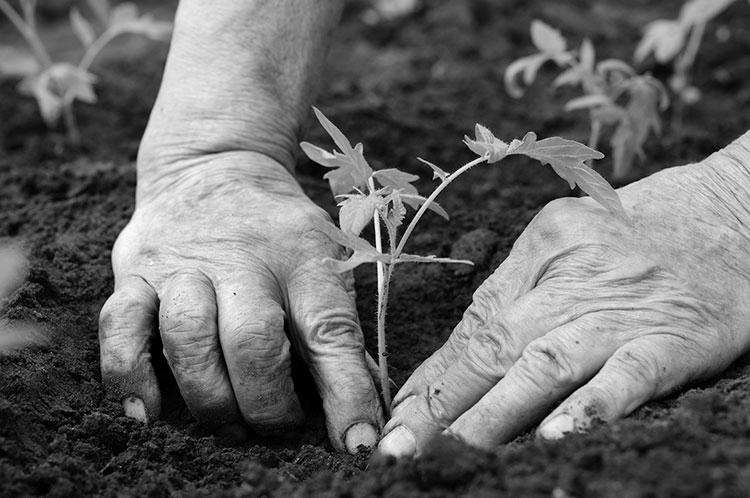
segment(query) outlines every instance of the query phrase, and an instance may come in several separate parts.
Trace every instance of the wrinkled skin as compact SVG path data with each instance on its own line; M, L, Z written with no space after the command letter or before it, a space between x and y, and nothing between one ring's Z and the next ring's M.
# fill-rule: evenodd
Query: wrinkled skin
M750 347L750 308L746 303L750 290L750 204L747 148L735 144L734 153L717 154L700 164L668 169L618 191L631 218L630 224L615 219L590 199L561 199L547 205L525 230L502 265L475 293L473 302L445 345L419 367L395 397L393 417L384 430L387 435L380 445L381 452L399 456L417 455L432 437L444 432L486 449L512 438L542 419L538 434L549 439L588 428L594 420L608 421L623 417L648 400L665 395L680 386L719 373Z
M149 346L158 328L164 348L164 353L190 411L205 426L240 438L246 424L264 434L302 421L302 414L290 375L290 340L310 368L323 400L331 440L338 449L354 449L360 444L373 446L382 417L377 394L367 366L356 311L352 277L340 277L319 264L322 257L341 258L341 250L313 227L328 216L305 196L291 174L278 163L261 154L234 152L193 159L182 168L171 168L168 176L139 183L137 206L131 220L118 239L112 252L116 287L101 313L100 334L102 375L111 396L125 401L126 414L144 420L154 420L160 414L160 390L153 371ZM358 430L346 433L354 425Z

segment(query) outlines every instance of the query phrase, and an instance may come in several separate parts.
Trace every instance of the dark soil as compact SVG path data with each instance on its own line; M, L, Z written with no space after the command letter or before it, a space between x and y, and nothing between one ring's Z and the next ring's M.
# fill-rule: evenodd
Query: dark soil
M61 132L45 130L32 100L16 96L13 82L0 82L0 145L0 239L20 240L30 253L31 275L5 308L4 318L33 322L47 334L47 344L0 357L0 495L107 496L456 496L747 496L750 491L750 359L743 358L716 380L643 407L630 418L555 442L541 442L526 434L488 454L448 441L438 441L423 459L411 463L335 454L327 441L319 410L312 401L308 427L280 441L254 437L241 446L228 446L193 423L176 395L164 421L145 426L122 416L121 407L105 399L98 368L97 313L112 288L110 247L133 210L136 149L157 90L166 48L145 59L106 59L98 65L100 104L76 108L84 135L81 148L66 146ZM320 108L355 140L364 142L366 155L377 168L393 165L428 176L413 158L419 155L447 167L471 158L459 140L479 120L501 137L521 136L527 131L585 140L588 127L583 115L562 113L566 95L550 90L552 73L547 71L522 100L514 101L502 89L502 71L512 59L531 52L527 27L535 17L559 27L575 43L586 35L594 41L600 57L630 58L642 26L651 19L676 16L680 1L610 0L541 1L433 0L406 19L368 27L361 20L362 3L350 4L333 48ZM389 334L393 377L398 384L447 338L478 286L506 256L513 242L537 211L551 199L569 194L566 184L540 166L520 161L497 168L477 168L451 189L441 203L454 216L449 224L430 217L413 243L412 250L475 259L477 266L469 272L429 265L400 269L394 282ZM664 167L699 160L750 129L750 5L739 1L709 29L694 72L704 98L684 114L684 125L648 142L645 160L637 164L633 180ZM370 351L374 350L374 278L366 267L358 271L359 310ZM333 212L333 204L319 167L303 161L298 167L300 182L316 201ZM730 30L726 41L714 34L721 25ZM316 127L307 139L327 143ZM599 168L606 175L611 165L606 159ZM668 69L656 67L655 74L668 77Z

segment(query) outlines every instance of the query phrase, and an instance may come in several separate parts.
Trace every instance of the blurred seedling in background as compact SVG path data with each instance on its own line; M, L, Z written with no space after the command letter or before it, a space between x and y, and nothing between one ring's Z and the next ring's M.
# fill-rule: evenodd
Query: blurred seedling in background
M603 158L601 153L580 143L556 137L538 140L534 133L529 132L521 140L515 139L507 143L495 137L489 129L477 124L474 139L466 136L464 142L478 157L450 173L423 159L418 159L432 170L433 178L439 183L428 197L421 196L413 183L420 177L394 168L373 170L363 155L363 145L359 143L353 146L340 130L318 110L313 108L318 120L338 148L331 153L305 141L299 145L311 160L332 169L323 176L328 180L333 194L339 202L339 228L329 223L321 223L319 228L335 242L349 249L351 253L346 261L327 259L323 260L333 271L341 273L350 271L364 263L375 263L378 283L377 302L377 330L379 379L386 411L390 409L391 399L388 371L385 323L390 284L396 265L403 263L448 263L473 264L464 260L408 254L404 252L406 244L421 219L428 209L448 219L448 214L435 202L438 195L457 178L475 166L485 163L496 163L511 155L524 155L548 165L573 188L577 185L616 217L627 221L627 216L617 194L605 179L584 163L589 160ZM374 228L374 245L359 235L370 222ZM417 211L409 222L405 223L407 206ZM389 252L383 252L384 238Z
M568 49L568 43L559 31L538 20L534 20L531 25L531 38L538 52L512 62L505 71L504 81L507 92L514 98L523 97L523 89L519 84L519 78L526 87L533 83L540 68L547 62L554 62L562 71L553 82L555 87L578 86L584 95L571 100L565 104L565 111L587 110L590 121L589 147L596 149L605 128L614 128L610 140L613 158L613 179L623 179L631 169L634 157L642 154L643 146L650 134L661 132L660 112L668 107L669 99L665 88L659 81L648 75L640 75L627 63L618 59L605 59L597 62L594 45L586 38L577 50Z
M0 244L0 312L3 311L12 295L22 286L28 276L29 268L29 262L20 245L12 243ZM0 318L0 356L31 346L46 343L46 336L37 325L28 322L9 320L5 318Z
M43 120L51 128L63 117L68 139L73 144L80 144L80 136L73 108L74 101L78 100L92 104L97 100L94 90L95 77L90 71L91 64L110 41L123 34L135 34L159 41L168 40L171 35L172 23L157 21L149 14L140 15L136 5L128 2L112 7L108 0L88 0L87 4L97 22L90 21L74 6L70 11L70 23L73 31L82 44L85 50L78 64L53 61L39 34L36 17L37 0L20 0L21 12L16 11L7 0L0 0L0 10L21 34L31 50L30 54L8 46L0 47L0 76L22 78L17 90L22 94L35 97Z
M701 97L701 91L692 84L691 72L708 23L724 11L737 0L690 0L683 4L678 18L674 20L659 19L648 24L634 54L635 63L641 63L651 56L660 64L672 63L673 72L668 85L677 97L675 121L678 125L681 118L682 105L694 105Z

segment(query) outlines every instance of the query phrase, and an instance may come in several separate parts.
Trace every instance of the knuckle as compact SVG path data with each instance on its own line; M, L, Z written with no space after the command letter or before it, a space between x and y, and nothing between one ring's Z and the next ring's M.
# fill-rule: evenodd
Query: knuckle
M531 342L524 350L519 361L519 365L525 373L537 380L541 374L546 382L550 382L556 387L567 387L580 381L584 376L581 365L571 360L568 348L558 340L554 340L544 337Z
M655 356L638 349L633 348L628 350L617 352L610 360L611 366L629 379L642 386L654 385L654 387L660 384L666 371L666 367L660 364Z
M477 370L480 376L488 378L500 378L505 374L510 358L510 351L507 330L502 325L495 330L491 331L482 331L472 336L467 345L467 352L469 356L471 367Z

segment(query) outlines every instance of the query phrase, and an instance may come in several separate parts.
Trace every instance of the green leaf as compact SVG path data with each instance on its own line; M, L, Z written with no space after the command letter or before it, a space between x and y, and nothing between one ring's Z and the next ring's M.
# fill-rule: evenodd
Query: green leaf
M419 190L411 183L419 179L419 176L404 172L395 168L389 168L387 169L377 170L373 172L373 177L384 187L390 187L401 191L402 193L410 195L417 195Z
M538 50L545 53L553 54L565 51L567 46L566 41L559 31L539 20L536 19L532 21L530 30L532 41Z
M590 94L572 99L566 103L564 108L566 112L569 112L582 109L589 109L604 106L614 105L610 98L602 94Z
M551 55L544 53L539 53L523 57L512 62L506 69L504 75L504 82L507 93L514 98L521 98L523 95L523 88L517 82L519 74L522 75L522 81L527 86L532 84L540 68L548 61L552 59Z
M588 160L604 158L603 154L580 143L556 137L548 138L537 141L536 133L530 132L521 140L514 139L508 148L508 155L515 154L525 155L544 164L549 164L558 175L569 183L571 189L578 185L581 189L613 214L626 220L627 216L616 192L604 178L584 163Z
M731 4L736 0L688 0L682 7L679 18L684 25L693 25L707 23L726 9Z
M0 80L4 77L26 77L38 74L41 68L38 62L32 54L9 45L0 45Z
M338 128L321 113L317 108L313 107L314 112L319 121L341 152L330 153L306 142L299 144L310 159L334 170L323 176L329 181L334 196L347 194L356 189L365 190L368 185L368 181L374 172L363 156L363 144L358 144L354 147Z
M320 220L315 219L315 228L319 230L329 237L332 241L342 246L352 250L351 256L345 261L338 260L331 258L325 258L321 261L337 273L343 273L351 270L364 263L372 263L380 261L387 264L391 263L390 255L381 253L374 247L365 240L343 231L328 221Z
M501 140L495 137L489 129L479 124L475 124L475 140L465 135L464 142L470 150L481 157L485 157L488 163L493 163L501 160L508 154L508 144Z
M417 175L410 174L394 168L389 169L377 170L372 174L382 186L390 188L394 191L399 191L399 200L416 210L427 200L424 197L419 195L418 190L410 183L420 179ZM427 208L448 219L448 215L442 207L433 202Z
M449 174L435 164L417 156L417 160L428 166L432 169L433 173L433 179L439 179L442 181L446 180Z
M660 90L645 79L635 79L628 88L629 100L624 110L624 114L611 139L611 145L613 149L613 178L622 178L629 172L635 155L643 155L643 146L651 133L657 134L661 133L661 119L659 111Z
M393 190L386 200L391 204L388 210L386 222L390 224L393 228L397 228L402 225L406 213L406 209L403 202L402 195L400 190Z
M680 52L684 46L686 38L687 31L679 22L668 20L657 20L647 25L645 32L635 51L634 60L638 63L643 62L649 55L653 54L656 61L663 64L668 62L675 58Z
M339 215L339 225L343 231L358 236L364 228L372 221L375 210L382 206L384 202L380 196L372 193L368 195L359 194L347 195L345 200L337 204L340 208Z

